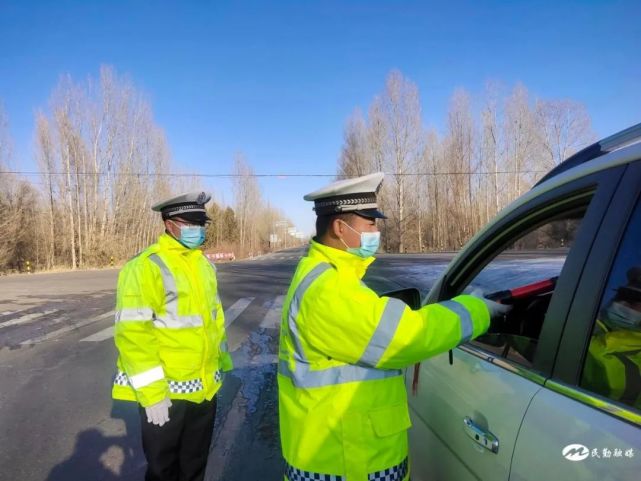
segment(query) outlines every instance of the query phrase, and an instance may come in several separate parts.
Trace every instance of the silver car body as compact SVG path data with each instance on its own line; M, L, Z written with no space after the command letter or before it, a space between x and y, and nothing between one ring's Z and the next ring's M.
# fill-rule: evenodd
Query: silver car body
M615 480L638 481L641 477L641 415L637 412L558 381L551 376L542 376L499 358L468 343L452 350L452 363L446 354L421 363L417 393L408 395L413 425L410 431L412 481L445 480L493 480ZM474 237L451 263L424 301L428 303L440 301L441 289L452 268L464 264L484 264L485 259L471 248L507 216L541 196L584 177L641 160L641 144L637 135L629 142L613 143L610 152L561 173L535 187L502 211L496 218ZM408 391L412 390L412 368L406 374ZM565 355L561 345L558 356ZM495 443L494 453L488 443ZM607 148L608 139L600 143Z

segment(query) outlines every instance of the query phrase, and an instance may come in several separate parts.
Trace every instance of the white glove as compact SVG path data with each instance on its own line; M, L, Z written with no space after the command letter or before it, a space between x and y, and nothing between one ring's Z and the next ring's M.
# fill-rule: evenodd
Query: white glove
M501 304L493 301L484 297L483 291L479 289L474 289L470 295L474 296L484 301L488 309L490 315L490 319L500 318L504 316L511 311L512 307L511 305Z
M169 408L172 404L169 398L166 398L161 401L157 403L145 408L146 413L147 417L147 421L155 425L161 426L169 421Z
M512 306L495 302L489 299L483 297L482 299L485 303L489 311L491 319L502 317L506 315L506 314L512 310Z

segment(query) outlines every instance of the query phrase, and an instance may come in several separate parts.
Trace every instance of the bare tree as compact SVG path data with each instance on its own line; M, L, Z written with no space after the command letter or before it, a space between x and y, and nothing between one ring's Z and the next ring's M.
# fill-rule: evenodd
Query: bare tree
M238 153L235 158L233 174L234 176L233 187L235 202L235 212L239 230L240 253L243 255L248 252L254 252L257 247L257 238L255 226L259 213L258 209L261 204L261 199L260 190L253 170L247 162L243 154Z
M498 123L499 114L498 109L498 94L496 84L490 83L486 89L485 103L482 109L481 114L480 165L484 172L488 172L483 178L484 189L485 193L484 200L485 213L484 214L483 223L487 222L490 218L498 212L500 204L499 193L499 166L501 155L501 134Z
M381 96L376 96L373 101L369 109L369 115L367 125L367 137L373 165L373 171L384 171L386 167L386 155L388 131L388 127L385 116L383 102Z
M448 179L448 209L451 214L453 222L450 231L450 242L459 247L470 237L476 226L475 217L475 204L473 200L473 174L476 167L474 159L475 149L475 127L471 112L469 94L464 90L460 89L455 91L450 103L444 149L444 153L447 164L452 171Z
M393 251L460 248L477 230L509 202L520 195L534 183L540 174L589 142L593 137L588 113L582 105L571 101L540 101L532 107L527 89L521 83L515 86L509 96L500 95L497 82L488 83L478 119L473 113L471 96L463 89L455 90L450 102L445 133L442 138L432 129L426 133L422 123L418 89L398 71L392 71L387 78L385 91L375 97L369 107L367 119L361 120L358 109L348 120L344 134L345 142L338 164L338 175L360 175L373 171L383 171L391 175L379 195L379 202L391 220L382 226L384 249ZM363 121L368 129L364 142L362 132Z
M3 236L3 240L0 244L0 271L11 269L19 269L23 267L25 262L33 260L38 254L35 243L37 227L38 194L31 184L10 171L13 143L9 129L9 120L1 101L0 104L0 230ZM30 222L24 222L27 218Z
M4 171L0 176L0 230L7 239L0 244L0 270L6 269L13 259L15 252L15 239L18 218L14 203L14 195L16 179L14 174L8 173L12 149L12 141L9 131L9 121L2 102L0 102L0 171Z
M376 96L373 100L369 108L369 113L367 123L367 138L372 165L371 171L378 172L385 172L387 166L388 144L388 126L384 111L383 101L381 96ZM393 193L388 183L384 183L378 194L378 200L379 204L384 211L388 211L393 204ZM390 239L390 229L386 222L381 228L385 252L391 250Z
M345 127L344 140L338 167L339 171L339 177L355 177L364 175L372 171L372 162L369 150L367 126L358 107L349 118Z
M89 265L103 265L112 256L120 258L129 256L149 243L161 230L157 217L150 210L151 203L175 191L180 182L161 176L171 169L171 160L164 134L155 124L150 106L142 94L136 90L128 79L119 76L110 68L103 66L98 83L91 78L83 83L76 83L68 76L62 78L51 97L51 114L40 112L36 119L36 155L43 176L48 207L49 229L47 267L59 261L69 263L73 268ZM59 236L53 219L58 212L61 206L62 222L60 233L65 232L65 238Z
M369 136L374 142L373 148L375 165L381 163L385 170L393 175L393 180L386 186L383 196L387 195L388 203L386 207L395 229L385 232L388 242L393 235L393 242L400 253L406 250L406 232L411 221L415 220L416 214L413 208L416 204L416 197L409 187L407 175L415 168L421 153L422 130L421 111L418 89L414 83L407 79L398 71L392 71L387 78L385 92L374 103L370 110L374 115L371 124L372 131Z
M509 171L513 172L512 177L511 190L505 192L504 202L508 202L521 195L526 188L535 180L526 174L536 163L536 157L539 153L538 144L539 135L536 130L536 124L534 115L530 105L528 92L524 85L518 83L508 98L505 105L504 126L505 158L505 165Z
M54 148L49 123L45 116L40 111L36 118L36 153L42 176L47 201L48 237L45 267L51 269L55 264L55 238L56 238L54 206L54 189L53 174L55 170Z
M442 249L445 243L443 236L444 229L443 225L447 220L447 216L443 210L443 186L439 174L443 168L443 158L441 142L435 129L431 129L426 132L423 147L422 157L418 166L419 174L419 185L417 189L419 193L419 241L422 251L424 246L438 249Z
M542 168L547 170L557 165L571 155L595 140L595 135L592 129L590 117L585 106L577 101L566 100L540 100L536 102L535 112L537 128L537 132L540 136L540 143L545 153L542 159Z
M76 212L74 204L75 179L73 177L73 170L76 166L77 156L77 139L72 117L74 113L72 112L74 99L77 92L76 87L68 75L62 79L54 96L54 119L62 168L64 173L62 190L66 207L67 232L70 248L71 268L75 270L78 266L76 241L77 237L77 227Z

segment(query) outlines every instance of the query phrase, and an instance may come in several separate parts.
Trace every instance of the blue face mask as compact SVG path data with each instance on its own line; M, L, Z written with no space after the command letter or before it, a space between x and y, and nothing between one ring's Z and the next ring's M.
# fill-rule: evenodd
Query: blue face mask
M180 235L179 242L188 248L192 249L196 248L200 246L204 243L205 237L205 227L197 225L181 225L180 228Z
M619 302L614 302L605 310L605 319L610 326L621 329L641 330L641 312L631 308Z
M341 238L341 240L346 247L348 252L363 258L368 258L373 256L377 251L380 245L380 232L359 232L345 222L342 222L348 227L355 232L360 234L360 247L356 248L349 247Z

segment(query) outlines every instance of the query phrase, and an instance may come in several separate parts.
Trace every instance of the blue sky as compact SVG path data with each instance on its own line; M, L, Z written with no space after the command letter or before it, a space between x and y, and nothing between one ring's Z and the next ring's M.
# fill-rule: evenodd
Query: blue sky
M453 90L462 86L478 98L487 80L500 80L507 88L521 80L535 97L570 98L586 103L598 135L604 136L641 121L641 1L515 1L461 2L343 1L215 2L103 1L0 2L0 96L8 112L14 144L13 167L33 170L33 111L44 107L60 75L67 72L77 79L98 75L100 64L112 65L119 73L126 73L151 100L157 121L165 130L176 162L184 172L230 173L234 154L242 150L257 173L334 174L345 121L357 105L366 110L373 97L383 89L386 74L396 67L420 88L425 123L440 128ZM313 211L301 197L329 179L291 177L259 180L265 197L274 205L282 207L299 228L310 234L313 230ZM206 180L205 184L230 203L229 180Z

